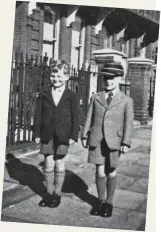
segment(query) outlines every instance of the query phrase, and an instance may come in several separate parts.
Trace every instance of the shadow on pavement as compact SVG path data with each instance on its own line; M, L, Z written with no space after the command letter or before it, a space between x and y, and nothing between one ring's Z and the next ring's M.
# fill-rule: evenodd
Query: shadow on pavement
M35 166L31 164L28 164L21 162L21 160L15 157L12 153L8 153L6 157L7 161L5 165L7 170L10 177L10 178L14 179L18 181L20 185L28 186L31 190L37 194L42 197L44 193L45 189L44 180L44 176L42 172ZM92 206L96 204L97 202L97 198L89 193L88 192L88 187L84 181L77 175L73 172L69 170L66 170L64 184L63 182L62 192L65 193L72 193L82 200L83 201L91 205ZM43 166L43 163L41 163L41 166Z
M36 167L34 165L28 164L21 162L21 160L15 157L12 153L8 153L6 156L6 159L7 161L5 165L7 170L10 177L10 178L14 179L18 181L20 185L28 186L31 190L37 194L42 197L45 189L44 182L44 176L42 172Z
M84 181L77 175L73 172L69 170L66 170L66 173L64 182L62 190L62 192L67 193L72 193L74 194L83 201L93 206L96 204L97 204L98 199L94 196L89 193L88 191L88 187Z

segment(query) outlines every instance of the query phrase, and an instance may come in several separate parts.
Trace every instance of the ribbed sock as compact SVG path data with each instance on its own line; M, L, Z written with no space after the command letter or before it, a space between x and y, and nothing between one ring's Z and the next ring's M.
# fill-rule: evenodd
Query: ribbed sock
M107 189L107 195L106 202L109 204L113 204L113 199L116 187L116 178L117 180L116 176L112 176L114 177L107 177L107 181L106 185Z
M55 191L54 192L58 195L60 196L61 194L62 186L64 181L65 175L65 171L55 171L55 183L54 181L55 185Z
M96 176L96 184L98 196L99 201L102 203L105 201L105 197L106 187L106 178L107 180L106 176L102 177Z
M52 194L54 190L54 172L45 172L45 176L46 190L47 193Z

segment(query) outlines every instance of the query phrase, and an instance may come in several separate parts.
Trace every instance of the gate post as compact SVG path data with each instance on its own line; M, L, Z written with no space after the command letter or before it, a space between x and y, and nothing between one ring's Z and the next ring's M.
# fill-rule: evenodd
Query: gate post
M140 125L144 125L148 123L148 102L149 98L150 80L151 72L154 61L143 57L134 57L136 58L132 58L128 59L129 67L129 76L131 85L130 88L130 95L134 102L134 119L140 121Z
M109 62L114 61L121 63L124 69L124 78L123 76L121 82L124 83L125 81L126 74L127 70L127 55L125 53L118 51L114 49L107 48L105 49L96 50L92 51L92 55L94 56L96 64L98 67L98 71L99 73L103 65ZM103 80L103 76L99 76L97 84L97 91L101 91L104 86Z

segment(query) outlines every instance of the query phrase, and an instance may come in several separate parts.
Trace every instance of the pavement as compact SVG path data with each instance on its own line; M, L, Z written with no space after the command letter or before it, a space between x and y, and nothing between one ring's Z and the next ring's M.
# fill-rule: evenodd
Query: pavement
M62 191L62 200L60 206L54 209L44 208L40 208L38 205L44 190L44 178L42 169L43 165L43 154L31 152L27 154L20 154L16 157L16 152L10 155L10 161L5 162L2 210L1 221L14 222L33 223L59 225L88 227L112 229L134 230L145 231L147 196L148 188L149 166L150 157L151 135L152 126L150 123L148 126L142 127L136 127L133 134L132 146L130 150L126 155L122 155L120 159L120 164L117 170L118 175L117 182L117 188L115 194L113 216L110 218L104 218L91 216L89 213L93 203L97 200L97 196L95 182L95 166L87 163L88 151L82 147L80 141L76 144L70 147L66 160L66 172L65 179Z

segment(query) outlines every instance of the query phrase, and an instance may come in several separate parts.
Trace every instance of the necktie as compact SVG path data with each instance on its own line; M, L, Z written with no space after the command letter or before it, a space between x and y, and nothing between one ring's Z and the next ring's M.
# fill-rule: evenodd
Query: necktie
M110 91L107 99L107 104L109 107L109 105L112 100L113 93L111 92Z

